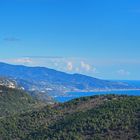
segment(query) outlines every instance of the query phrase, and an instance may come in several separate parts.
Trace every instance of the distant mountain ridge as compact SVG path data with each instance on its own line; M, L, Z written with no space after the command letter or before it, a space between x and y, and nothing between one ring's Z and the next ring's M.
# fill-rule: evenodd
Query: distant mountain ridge
M29 67L21 65L13 65L4 63L0 63L0 77L6 77L11 78L17 82L21 87L28 91L32 91L33 93L37 91L41 93L44 97L49 95L52 96L63 94L66 92L71 91L92 91L103 90L122 89L133 89L140 88L140 86L134 86L133 84L125 82L123 82L117 81L119 82L113 81L103 80L87 76L79 74L69 74L51 69L43 67Z

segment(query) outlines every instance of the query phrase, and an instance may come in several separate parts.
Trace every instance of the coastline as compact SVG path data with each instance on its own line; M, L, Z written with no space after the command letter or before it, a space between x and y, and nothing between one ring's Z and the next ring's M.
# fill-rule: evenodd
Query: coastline
M140 91L140 88L132 89L134 88L130 89L101 89L87 90L80 90L70 91L66 91L62 93L73 93L78 92L76 93L80 92L82 93L93 92L106 92L119 91Z

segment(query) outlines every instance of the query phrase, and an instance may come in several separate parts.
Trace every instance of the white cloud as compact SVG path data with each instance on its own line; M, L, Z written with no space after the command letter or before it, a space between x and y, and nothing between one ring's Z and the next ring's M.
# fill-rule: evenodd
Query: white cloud
M117 74L121 76L126 76L130 75L130 72L123 69L121 69L117 71Z
M91 70L91 66L83 61L81 61L81 68L87 71L90 71Z
M83 61L80 62L81 66L80 68L83 72L84 71L92 73L98 73L97 70L93 65Z
M61 57L22 57L24 58L7 59L6 59L2 62L5 62L13 64L20 64L30 66L41 66L50 68L70 73L79 73L89 75L93 75L98 73L96 69L91 62L88 62L88 60L80 58L75 58L65 57L67 58Z
M4 62L15 64L19 64L28 65L32 65L34 63L32 59L27 57L25 58L21 58L9 59L5 59Z
M68 71L72 71L73 69L73 63L71 62L67 62L67 69Z
M77 66L75 70L78 74L80 72L80 68L78 67Z
M21 58L17 59L13 59L13 62L17 63L26 64L24 63L32 64L33 62L34 61L30 58Z

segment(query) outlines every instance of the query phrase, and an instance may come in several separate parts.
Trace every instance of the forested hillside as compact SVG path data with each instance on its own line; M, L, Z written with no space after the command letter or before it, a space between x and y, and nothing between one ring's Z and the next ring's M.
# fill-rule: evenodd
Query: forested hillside
M38 109L39 110L24 113L15 115L9 117L1 118L0 121L0 131L1 139L9 139L14 140L12 139L27 140L92 140L101 139L126 140L130 139L133 140L140 139L140 97L127 96L105 95L107 96L101 95L103 96L95 96L83 98L76 99L72 101L62 104L56 104L42 108Z
M19 89L15 89L9 88L5 86L0 86L0 117L9 116L15 114L19 114L25 112L26 112L33 109L34 108L35 108L40 105L42 105L44 104L34 99L25 92L24 91Z

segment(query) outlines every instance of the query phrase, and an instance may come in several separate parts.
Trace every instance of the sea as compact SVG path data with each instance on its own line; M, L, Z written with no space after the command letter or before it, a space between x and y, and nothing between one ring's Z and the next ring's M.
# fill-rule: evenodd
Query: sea
M114 90L116 91L105 91L91 92L69 92L62 96L56 96L55 99L57 102L63 103L71 100L74 99L81 97L89 96L98 95L105 95L110 94L123 95L136 96L140 96L140 90L121 90L123 91L119 90L120 91Z

